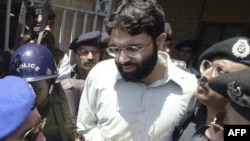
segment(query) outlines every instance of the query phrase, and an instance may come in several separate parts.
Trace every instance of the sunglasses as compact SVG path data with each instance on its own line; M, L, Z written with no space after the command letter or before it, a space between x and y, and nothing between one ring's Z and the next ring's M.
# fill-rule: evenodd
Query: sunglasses
M46 118L43 119L38 122L40 123L38 123L33 127L25 133L23 141L34 141L37 137L40 131L41 132L42 132L45 124L46 122Z

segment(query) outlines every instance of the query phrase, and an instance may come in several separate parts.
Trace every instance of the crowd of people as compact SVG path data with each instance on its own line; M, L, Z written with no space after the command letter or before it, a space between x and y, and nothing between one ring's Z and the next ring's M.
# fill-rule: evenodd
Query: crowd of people
M249 80L250 66L250 38L241 36L229 38L214 44L198 56L198 70L193 67L192 63L197 55L198 41L191 39L185 40L175 46L178 56L175 60L170 55L170 47L173 36L173 31L170 24L166 21L163 9L156 1L122 1L118 7L112 12L106 24L106 32L94 31L81 34L70 43L69 48L72 52L72 58L75 63L72 67L67 53L57 48L53 34L53 29L55 16L49 16L46 27L39 35L38 40L32 39L30 35L23 35L18 46L12 53L5 51L0 51L0 84L2 89L0 93L0 133L0 140L53 141L192 141L224 141L224 125L250 125L250 84Z

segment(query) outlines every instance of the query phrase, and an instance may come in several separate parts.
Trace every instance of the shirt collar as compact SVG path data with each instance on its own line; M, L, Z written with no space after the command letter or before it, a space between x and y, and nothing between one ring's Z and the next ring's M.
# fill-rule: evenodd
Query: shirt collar
M159 50L158 56L160 60L164 60L167 61L167 69L166 69L164 78L166 79L165 82L169 82L167 81L171 80L177 83L177 84L181 84L182 79L186 77L187 76L185 71L177 67L173 64L171 59L169 55L167 53L160 51Z
M160 51L158 51L158 61L162 62L160 63L165 63L166 65L166 69L164 74L164 78L163 76L162 79L155 81L152 85L151 83L151 87L153 87L165 84L166 83L170 80L172 80L178 84L179 84L181 80L182 82L182 78L186 77L183 74L185 73L178 73L178 71L184 71L180 69L175 66L172 62L170 57L167 53ZM117 66L113 63L116 68L114 69L118 71L117 76L116 74L116 79L119 80L119 79L123 79L117 68ZM159 68L155 68L153 69L157 69ZM113 61L115 61L114 58Z

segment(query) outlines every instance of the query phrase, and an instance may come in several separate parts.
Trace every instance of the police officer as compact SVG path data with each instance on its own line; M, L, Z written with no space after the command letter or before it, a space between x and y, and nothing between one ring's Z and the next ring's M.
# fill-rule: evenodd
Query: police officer
M211 138L215 139L219 141L224 141L224 136L228 137L229 131L230 130L224 130L223 124L224 125L250 125L250 98L249 100L250 94L250 79L249 77L250 69L246 69L239 71L226 74L216 77L213 78L209 80L208 84L211 89L217 92L226 98L229 98L229 102L226 104L225 109L224 111L219 113L211 124L212 126L209 127L206 132L207 132L206 136L210 139ZM212 134L212 137L207 135Z
M198 46L198 41L196 40L185 40L181 42L176 45L175 48L177 51L177 59L180 60L184 61L186 64L186 69L185 69L186 71L196 75L197 78L201 77L200 76L200 72L194 67L194 63L197 52Z
M206 130L210 125L211 122L213 122L214 118L217 114L225 110L225 106L228 102L228 99L224 97L220 94L209 87L208 83L210 79L225 75L228 73L231 73L243 70L249 68L250 64L250 48L249 44L250 42L249 38L241 36L237 37L233 37L216 43L210 47L200 55L198 62L200 66L201 77L198 81L197 91L196 91L195 95L199 103L195 111L189 119L187 120L180 126L177 129L179 133L180 137L179 139L174 139L174 141L178 140L179 141L185 141L190 140L194 141L207 140L207 138L203 135L207 134ZM179 136L178 135L173 137L175 138Z
M99 31L94 31L92 32L84 33L72 41L69 48L70 49L74 52L74 56L76 63L73 67L73 69L71 73L71 78L81 79L85 80L90 70L102 59L101 40L101 32Z
M48 118L44 128L44 132L43 132L46 137L48 141L73 141L76 135L74 132L75 130L71 117L67 101L60 83L56 83L56 79L58 74L55 61L52 54L49 49L40 44L32 43L30 44L25 44L19 47L14 53L11 59L10 68L10 74L12 75L19 76L23 78L31 84L36 94L36 103L39 111L42 116Z
M219 76L211 79L210 80L208 84L210 88L216 91L223 96L230 99L230 102L226 105L225 110L224 124L227 125L231 125L235 124L240 125L250 125L250 98L249 100L250 94L250 80L249 76L250 72L250 69L244 69L244 70Z
M46 139L42 133L44 123L46 120L46 118L42 119L34 103L35 101L35 97L34 93L31 88L24 79L14 76L6 76L0 80L1 91L0 92L0 105L1 109L0 116L0 141L15 141L19 140L32 141L46 141Z

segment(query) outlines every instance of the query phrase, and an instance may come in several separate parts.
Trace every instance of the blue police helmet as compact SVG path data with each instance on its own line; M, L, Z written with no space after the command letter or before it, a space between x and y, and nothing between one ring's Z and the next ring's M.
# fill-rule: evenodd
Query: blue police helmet
M16 50L12 56L10 64L10 75L20 76L20 77L24 78L27 82L31 82L36 81L47 79L56 78L58 75L56 64L54 58L52 54L48 48L40 44L34 43L30 43L32 44L25 44L21 46Z

